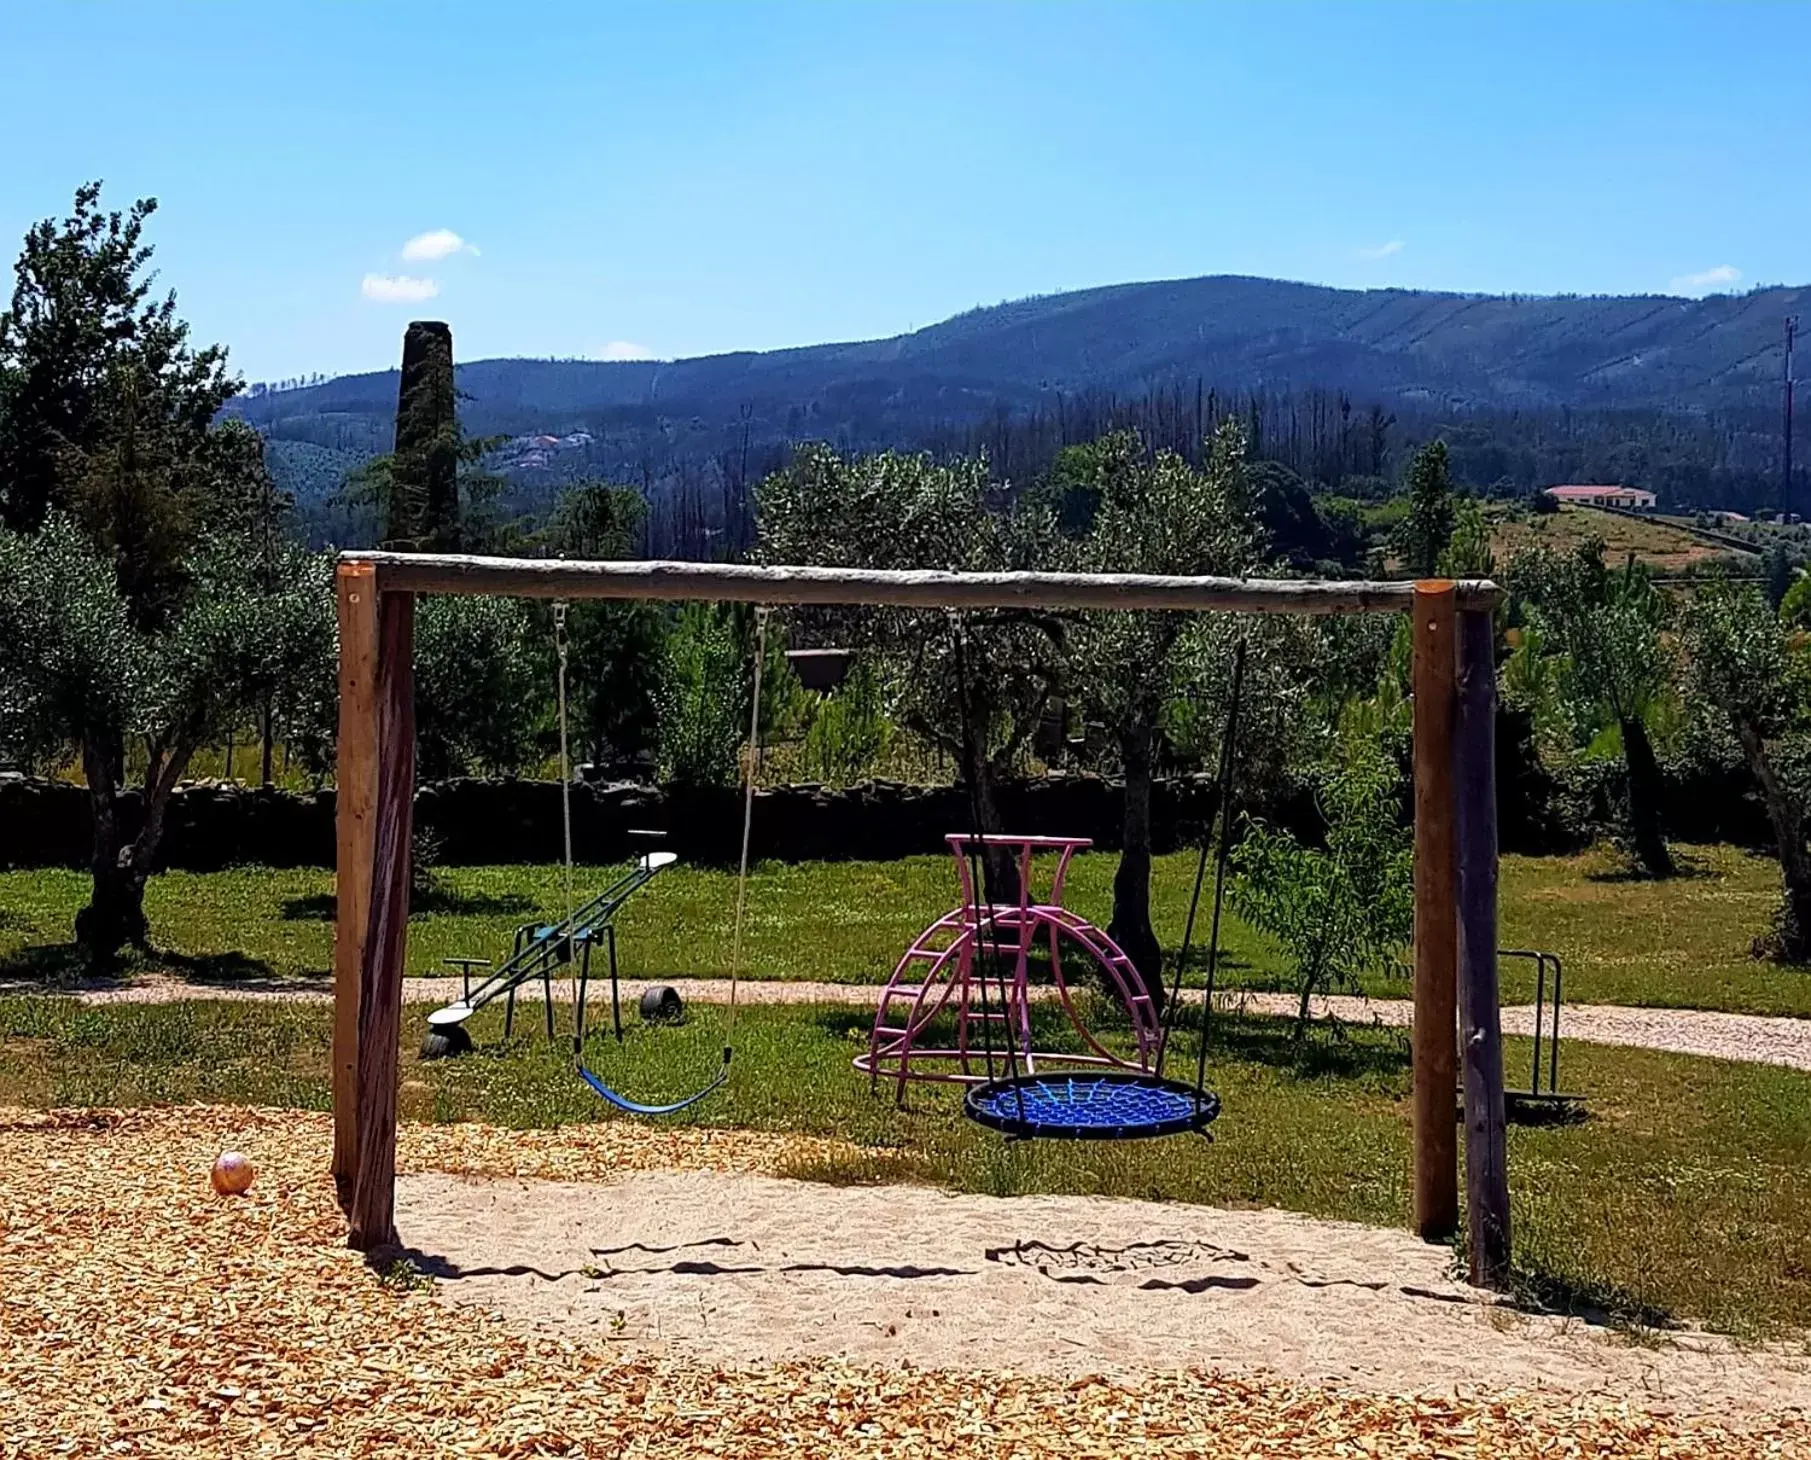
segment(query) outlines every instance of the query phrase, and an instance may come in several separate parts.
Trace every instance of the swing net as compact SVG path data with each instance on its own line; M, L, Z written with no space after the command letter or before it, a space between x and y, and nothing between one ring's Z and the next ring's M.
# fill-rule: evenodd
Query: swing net
M1215 816L1219 829L1212 925L1200 1016L1197 1064L1193 1084L1163 1077L1168 1042L1180 1008L1184 973L1189 961L1211 839L1202 838L1182 945L1175 964L1174 981L1157 1041L1154 1069L1120 1068L1085 1074L1041 1069L1028 1037L1020 1048L1014 1041L1015 1022L1008 1020L1004 1059L1007 1075L968 1089L963 1112L972 1121L1016 1139L1134 1140L1205 1131L1221 1112L1219 1097L1206 1089L1208 1040L1217 971L1233 784L1234 759L1246 650L1242 639L1235 648L1227 722L1221 740ZM994 965L991 983L1007 994L1022 983L1022 958L1019 979L1008 985L999 973L999 919L983 918L977 906L974 926L987 932L983 944ZM975 828L965 845L976 862L964 888L981 889L986 875L979 861L988 839L979 832L980 802L971 793L971 818ZM962 632L957 625L955 650L959 677L966 682L967 671ZM979 984L984 1002L991 978L984 970ZM991 1076L995 1056L990 1039L985 1051ZM993 1028L983 1003L982 1031Z

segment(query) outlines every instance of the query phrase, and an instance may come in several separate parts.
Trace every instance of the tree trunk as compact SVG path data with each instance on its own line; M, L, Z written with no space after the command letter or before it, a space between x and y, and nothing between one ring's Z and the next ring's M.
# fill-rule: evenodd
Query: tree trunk
M1303 971L1297 1015L1292 1031L1292 1039L1298 1043L1307 1031L1312 1012L1312 999L1315 993L1319 975L1316 968L1311 966Z
M84 771L89 783L94 826L91 866L93 885L90 902L75 918L76 940L94 967L105 968L124 945L148 948L148 926L143 909L145 886L160 839L170 794L191 760L196 745L182 742L168 753L154 751L142 790L143 822L131 844L123 844L117 813L117 785L123 777L123 747L117 737L88 737L83 744Z
M1780 959L1793 964L1811 963L1811 858L1807 858L1802 811L1778 778L1758 725L1741 715L1735 716L1735 727L1751 771L1760 786L1775 836L1782 870L1783 902L1778 933Z
M1659 766L1642 719L1638 715L1620 718L1620 726L1627 772L1631 829L1636 855L1643 868L1655 877L1671 877L1676 870L1664 836L1661 817L1662 782Z
M1122 850L1114 881L1113 908L1108 933L1136 966L1155 1007L1161 1011L1164 995L1161 946L1153 930L1150 913L1152 761L1152 726L1140 715L1119 738L1124 777L1124 798Z
M969 830L985 835L1002 833L1004 828L997 804L995 767L980 736L973 730L974 716L971 705L962 716L960 756L961 770L972 798L970 819L976 824ZM1016 860L1003 848L988 848L981 858L985 886L983 900L993 903L1017 903L1020 894Z
M979 831L984 835L1002 834L1005 829L998 807L995 769L989 758L975 746L965 748L965 774L973 787L974 811ZM995 903L1016 903L1020 896L1017 861L1006 848L989 847L982 856L986 900Z
M76 915L75 940L93 968L105 969L123 945L144 946L148 932L143 912L143 876L134 874L132 848L123 845L116 796L116 773L123 760L123 749L117 737L90 735L83 738L82 751L83 768L90 790L93 833L91 856L92 890L89 904Z

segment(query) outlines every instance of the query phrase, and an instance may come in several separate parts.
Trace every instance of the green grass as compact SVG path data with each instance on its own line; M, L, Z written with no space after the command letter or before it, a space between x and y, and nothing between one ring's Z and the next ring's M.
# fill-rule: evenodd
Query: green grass
M1565 959L1568 1000L1811 1016L1811 972L1754 959L1749 944L1767 928L1780 891L1776 863L1729 847L1680 847L1689 875L1661 883L1627 878L1609 853L1502 860L1502 946L1548 949ZM882 863L762 864L751 875L746 972L755 979L880 982L916 932L955 902L949 859L927 856ZM146 906L163 967L200 980L321 975L331 966L331 873L322 870L250 868L208 874L169 872L149 884ZM631 902L620 923L623 970L631 978L724 975L729 969L735 877L726 871L682 865L661 875ZM446 956L499 956L517 924L564 906L557 866L452 867L439 873L441 890L411 921L409 973L443 972ZM0 974L43 972L68 965L66 943L89 886L84 874L51 870L0 873ZM1267 941L1229 915L1224 938L1226 983L1287 989L1287 970ZM1154 916L1159 935L1172 950L1180 940L1194 868L1192 853L1155 859ZM1078 856L1071 873L1068 904L1103 925L1108 921L1115 854ZM1506 1001L1532 997L1532 973L1525 963L1506 962L1502 973ZM1407 997L1407 978L1379 976L1366 986L1373 997ZM612 870L591 868L578 873L579 896L603 886Z
M915 934L957 902L953 865L946 856L922 856L887 862L763 863L750 873L744 972L757 979L882 982ZM325 870L256 867L203 874L171 871L150 881L145 902L155 942L204 977L324 975L331 967L333 877ZM435 874L440 891L412 917L407 970L412 974L446 973L446 956L499 956L520 922L556 914L565 905L561 870L554 865L447 868ZM657 978L728 975L736 882L732 871L682 865L664 873L635 896L618 924L624 975ZM65 944L89 889L86 874L48 870L0 873L0 969L28 964L27 949ZM1104 925L1109 918L1115 854L1079 856L1071 872L1066 902ZM1188 854L1159 859L1156 915L1162 932L1172 942L1179 940L1195 861ZM1235 925L1228 934L1229 967L1273 960L1247 930ZM621 868L580 868L574 886L578 898L601 889Z
M953 1091L915 1088L903 1112L848 1067L866 1032L858 1010L762 1006L740 1011L731 1083L681 1121L844 1137L865 1148L855 1155L796 1167L791 1175L844 1183L907 1181L987 1193L1072 1192L1291 1209L1314 1215L1399 1226L1408 1220L1408 1049L1396 1033L1362 1028L1293 1045L1278 1020L1222 1021L1216 1032L1212 1080L1227 1104L1212 1144L1192 1138L1113 1145L1045 1143L1012 1147L960 1119ZM1516 1260L1526 1288L1563 1307L1634 1321L1697 1321L1751 1337L1783 1333L1811 1313L1811 1077L1788 1071L1581 1045L1567 1054L1567 1084L1590 1095L1592 1118L1582 1126L1511 1130ZM326 1108L330 1017L322 1006L253 1006L220 1002L95 1008L56 998L0 999L0 1103L129 1105L207 1100ZM401 1103L405 1118L445 1121L475 1117L521 1129L616 1118L573 1077L565 1051L527 1030L501 1048L499 1014L487 1009L473 1023L480 1051L459 1060L424 1063L414 1057L425 1009L411 1005L405 1024ZM643 1098L672 1097L713 1072L727 1015L709 1008L681 1028L633 1028L621 1050L603 1036L592 1041L590 1061L606 1078ZM1526 1064L1526 1043L1508 1041L1511 1068Z
M1227 1104L1214 1142L1009 1147L960 1120L950 1092L916 1089L902 1112L848 1068L868 1019L854 1009L744 1007L731 1084L684 1120L848 1137L862 1152L793 1173L830 1182L913 1181L984 1192L1068 1191L1283 1208L1358 1221L1402 1224L1408 1207L1407 1046L1393 1032L1356 1027L1293 1045L1278 1021L1222 1021L1213 1077ZM1639 1320L1690 1319L1744 1334L1779 1333L1811 1312L1811 1078L1795 1072L1572 1044L1562 1060L1564 1084L1590 1096L1593 1118L1583 1126L1512 1131L1516 1256L1527 1289L1561 1305ZM1622 877L1610 855L1503 860L1502 943L1555 950L1566 959L1569 999L1811 1015L1811 974L1751 959L1748 943L1766 927L1779 891L1775 864L1728 848L1682 848L1691 874L1662 884ZM131 1105L212 1101L327 1107L329 1012L320 1006L208 1003L87 1008L67 999L0 998L0 1103ZM913 934L954 901L948 859L927 856L898 862L761 866L750 884L748 966L756 978L880 980ZM163 965L191 978L229 981L323 973L331 962L330 873L248 869L155 878L147 902ZM408 1010L401 1108L417 1120L476 1118L527 1129L610 1117L572 1075L566 1055L535 1035L536 1009L506 1049L496 1008L473 1021L480 1052L459 1061L416 1061L424 1008ZM659 977L727 972L735 879L723 871L684 866L662 875L630 907L621 926L626 974ZM411 926L410 971L432 973L447 954L496 954L516 924L563 904L557 867L450 868ZM643 1099L673 1098L714 1071L726 1012L708 1007L679 1030L632 1029L623 1049L598 1039L591 1058L605 1076ZM0 873L0 970L41 972L59 965L87 879L69 872ZM1194 859L1186 854L1157 859L1154 902L1159 933L1173 946L1181 931ZM1233 918L1227 932L1229 982L1284 986L1275 951ZM1104 924L1116 857L1078 858L1067 901ZM1505 998L1527 998L1529 975L1506 964ZM1509 1069L1526 1070L1527 1044L1508 1040ZM1380 978L1371 993L1404 996L1406 981ZM609 873L582 872L580 895Z
M1782 891L1778 861L1726 846L1680 846L1675 849L1686 875L1661 882L1628 876L1619 859L1601 850L1569 858L1504 858L1501 890L1501 946L1557 950L1566 960L1566 997L1570 1001L1713 1009L1772 1015L1811 1016L1811 969L1785 966L1752 955L1752 942L1768 931Z

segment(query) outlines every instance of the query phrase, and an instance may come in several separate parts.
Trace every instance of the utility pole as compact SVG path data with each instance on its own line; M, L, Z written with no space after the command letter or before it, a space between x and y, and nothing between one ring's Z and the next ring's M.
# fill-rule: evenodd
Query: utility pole
M1794 396L1793 355L1799 317L1791 314L1784 319L1784 405L1781 516L1783 522L1789 522L1791 514L1793 455Z

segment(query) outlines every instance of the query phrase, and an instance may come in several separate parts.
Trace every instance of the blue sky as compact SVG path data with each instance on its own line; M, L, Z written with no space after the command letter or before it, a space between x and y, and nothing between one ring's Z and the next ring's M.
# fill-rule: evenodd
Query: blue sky
M596 3L81 4L1 0L0 243L8 253L31 220L62 211L77 181L100 176L113 203L155 194L157 260L201 338L226 342L249 379L389 366L408 317L449 319L460 356L685 354L888 335L1002 298L1128 280L1237 271L1335 284L1529 292L1693 291L1811 280L1811 5L1141 3Z

